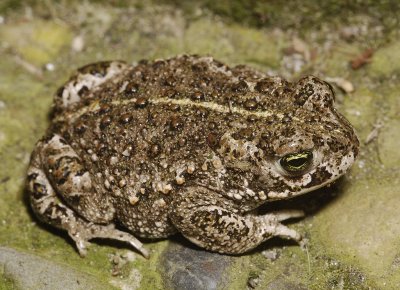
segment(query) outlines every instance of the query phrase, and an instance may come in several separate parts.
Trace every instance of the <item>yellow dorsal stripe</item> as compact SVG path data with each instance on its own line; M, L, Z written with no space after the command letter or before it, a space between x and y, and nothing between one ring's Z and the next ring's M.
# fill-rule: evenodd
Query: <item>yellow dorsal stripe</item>
M270 111L250 111L243 108L234 107L230 107L225 105L218 104L213 102L196 102L189 99L172 99L163 97L161 98L149 98L148 101L151 104L170 104L182 106L186 106L198 108L204 108L215 112L226 113L236 113L245 116L253 115L259 117L268 117L274 114ZM100 110L99 100L95 100L89 105L69 114L68 115L68 119L73 121L88 112L95 112ZM115 106L122 105L126 105L131 104L136 102L136 98L126 100L114 100L110 103ZM282 114L278 112L277 117L279 118L283 118ZM55 120L58 121L65 118L62 118L59 117Z

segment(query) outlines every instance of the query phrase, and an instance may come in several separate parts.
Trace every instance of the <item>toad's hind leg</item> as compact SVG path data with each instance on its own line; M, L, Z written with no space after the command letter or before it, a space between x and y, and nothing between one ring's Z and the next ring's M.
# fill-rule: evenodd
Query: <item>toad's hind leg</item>
M144 256L148 258L148 253L140 241L130 234L115 229L114 225L110 220L107 225L97 224L89 221L79 215L57 195L53 187L44 171L39 152L44 148L39 142L37 149L33 153L28 170L27 187L32 208L37 217L44 222L56 227L67 231L69 235L74 241L81 256L85 256L87 252L88 241L95 238L100 238L113 239L129 243Z
M75 151L63 138L58 135L53 135L44 142L39 142L32 158L37 158L38 168L42 168L54 190L61 198L65 203L81 216L87 220L94 223L108 223L114 218L115 212L114 208L107 194L104 194L98 190L93 182L92 174L86 169L81 160Z

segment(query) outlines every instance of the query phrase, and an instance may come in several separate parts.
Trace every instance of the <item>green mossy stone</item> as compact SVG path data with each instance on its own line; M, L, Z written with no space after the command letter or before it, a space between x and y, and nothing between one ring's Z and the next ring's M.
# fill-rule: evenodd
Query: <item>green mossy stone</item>
M6 24L0 27L0 37L5 45L10 46L12 50L14 50L26 61L38 66L42 66L51 61L57 55L61 48L65 47L70 45L72 34L69 28L51 21L35 20L26 22L22 21L18 23Z
M389 79L400 76L400 41L396 41L385 46L379 49L374 53L373 57L369 66L369 72L372 77L379 79L387 78Z

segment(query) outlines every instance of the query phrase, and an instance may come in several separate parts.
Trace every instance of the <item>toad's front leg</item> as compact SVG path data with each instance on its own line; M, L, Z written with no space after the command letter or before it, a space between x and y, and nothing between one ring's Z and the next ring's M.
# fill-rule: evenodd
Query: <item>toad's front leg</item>
M277 236L301 242L302 238L300 234L279 222L285 219L302 216L300 211L288 211L268 214L259 216L251 214L241 213L231 200L225 199L215 192L203 187L189 187L173 201L169 215L171 220L178 230L188 239L199 246L209 250L221 253L234 254L238 254L246 252L254 248L266 240L272 237Z

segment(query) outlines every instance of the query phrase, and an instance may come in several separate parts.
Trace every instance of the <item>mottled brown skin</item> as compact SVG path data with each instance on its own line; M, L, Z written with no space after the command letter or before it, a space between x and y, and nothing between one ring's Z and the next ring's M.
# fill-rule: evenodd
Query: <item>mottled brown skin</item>
M330 85L312 76L303 78L297 83L290 83L279 77L270 77L244 66L229 67L209 57L182 56L166 60L142 61L132 67L122 62L103 62L82 67L55 95L52 123L45 137L39 142L33 154L28 172L28 187L33 209L41 220L68 231L83 256L86 252L86 241L95 237L118 239L129 242L146 256L147 252L135 237L164 238L178 232L200 246L221 253L244 253L273 236L279 236L300 241L301 235L281 224L282 220L303 215L298 211L287 211L260 216L253 210L269 200L289 198L328 184L344 173L353 162L358 152L358 140L351 125L333 108L334 96ZM282 158L301 152L311 152L312 157L304 168L296 172L284 169ZM113 224L120 224L133 235L115 229Z

